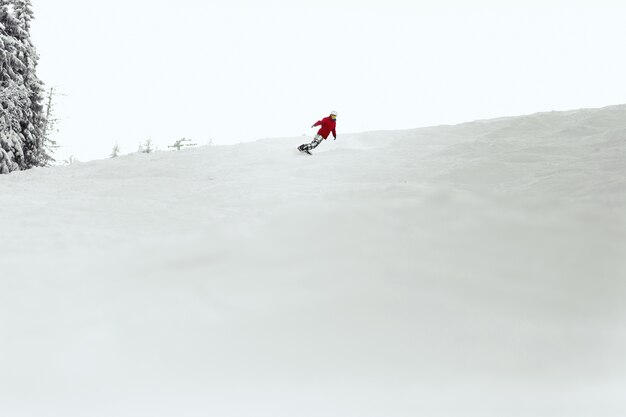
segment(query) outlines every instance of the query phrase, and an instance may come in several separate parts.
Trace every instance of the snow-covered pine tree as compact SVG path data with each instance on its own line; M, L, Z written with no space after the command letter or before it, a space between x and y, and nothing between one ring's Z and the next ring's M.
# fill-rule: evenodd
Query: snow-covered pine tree
M120 154L120 148L118 144L116 143L112 150L110 157L111 158L115 158L119 156Z
M24 117L24 110L29 104L27 91L23 86L19 86L12 81L0 81L0 174L6 174L19 169L24 164L23 138L20 133L20 122ZM4 62L0 60L0 71L4 70Z
M44 118L43 135L43 162L42 160L44 166L50 166L56 162L56 161L53 157L54 152L60 147L52 137L56 127L58 120L55 113L55 100L56 92L55 88L50 88L46 96L45 114Z
M67 166L75 164L79 162L80 162L74 155L70 155L67 159L62 162Z
M33 17L31 0L0 0L0 103L2 107L0 121L0 172L4 173L44 165L47 159L43 146L44 130L43 85L36 75L38 55L30 39L30 23Z
M154 150L152 145L152 141L151 139L147 139L144 143L141 148L142 149L141 151L142 153L146 153L148 154L153 152Z

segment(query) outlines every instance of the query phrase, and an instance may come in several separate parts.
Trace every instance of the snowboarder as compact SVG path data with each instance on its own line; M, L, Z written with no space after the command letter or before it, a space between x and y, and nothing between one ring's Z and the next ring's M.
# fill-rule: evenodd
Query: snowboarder
M321 126L315 137L311 143L307 144L303 144L298 147L298 151L305 152L310 155L311 155L310 151L315 148L320 144L322 140L326 140L331 133L333 134L333 138L335 141L337 137L336 130L337 111L332 111L329 116L315 123L312 128L319 126Z

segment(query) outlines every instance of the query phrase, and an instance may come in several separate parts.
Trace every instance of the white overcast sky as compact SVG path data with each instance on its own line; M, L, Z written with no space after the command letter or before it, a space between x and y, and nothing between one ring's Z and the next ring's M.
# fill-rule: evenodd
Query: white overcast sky
M36 18L31 35L40 55L38 76L49 86L55 86L65 95L58 98L60 158L73 153L80 161L106 157L116 141L125 153L136 151L138 143L150 137L162 149L183 136L200 143L230 144L270 137L311 135L310 125L333 110L339 111L338 133L386 129L401 129L558 109L569 109L626 103L626 61L624 47L626 36L626 1L527 0L523 1L316 0L312 1L194 0L32 0Z

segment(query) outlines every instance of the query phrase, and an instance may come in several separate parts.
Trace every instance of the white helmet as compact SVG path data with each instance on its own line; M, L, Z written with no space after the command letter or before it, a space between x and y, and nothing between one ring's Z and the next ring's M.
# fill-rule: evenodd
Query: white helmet
M337 116L337 112L335 111L333 111L329 114L332 116L338 117Z

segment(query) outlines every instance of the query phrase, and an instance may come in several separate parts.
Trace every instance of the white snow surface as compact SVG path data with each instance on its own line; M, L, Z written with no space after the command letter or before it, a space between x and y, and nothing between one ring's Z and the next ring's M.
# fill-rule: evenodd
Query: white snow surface
M0 415L10 417L87 416L91 417L184 416L352 417L457 416L599 417L626 416L626 106L551 113L421 129L346 135L323 142L312 157L295 151L305 138L271 139L231 146L197 148L174 153L137 154L114 159L0 176L2 227L0 246Z

